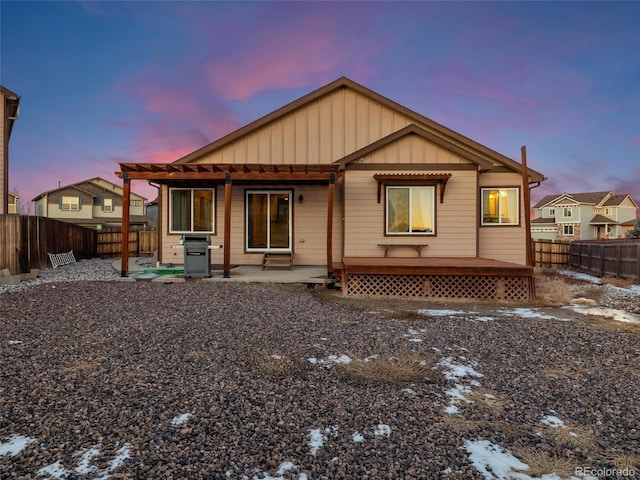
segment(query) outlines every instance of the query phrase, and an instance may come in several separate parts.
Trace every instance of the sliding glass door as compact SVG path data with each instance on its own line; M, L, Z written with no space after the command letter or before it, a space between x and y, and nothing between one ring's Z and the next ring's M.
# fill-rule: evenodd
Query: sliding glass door
M246 251L291 251L291 229L292 218L291 205L292 191L270 191L248 190L246 194Z

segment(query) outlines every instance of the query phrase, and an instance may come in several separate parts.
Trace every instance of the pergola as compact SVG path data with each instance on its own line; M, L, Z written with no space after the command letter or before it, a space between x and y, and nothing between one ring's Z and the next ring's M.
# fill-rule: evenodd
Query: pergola
M123 203L121 257L121 277L128 277L128 239L130 215L130 181L135 180L153 181L159 184L182 186L204 182L224 184L224 223L223 246L223 264L224 278L229 278L230 274L231 206L231 197L233 182L244 184L283 183L328 185L327 214L327 236L326 240L327 264L330 273L332 266L332 234L335 182L343 173L343 166L336 164L215 164L170 163L166 164L150 163L120 163L120 171L115 173L123 182Z

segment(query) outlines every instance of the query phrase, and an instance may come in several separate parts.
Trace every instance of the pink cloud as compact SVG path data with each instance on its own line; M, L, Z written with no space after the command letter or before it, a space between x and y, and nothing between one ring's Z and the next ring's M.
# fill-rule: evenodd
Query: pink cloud
M114 127L126 130L130 145L126 149L127 153L121 157L131 157L123 161L136 162L171 162L201 147L239 127L239 122L234 113L211 92L204 88L195 81L190 85L176 85L162 75L155 72L146 72L118 86L139 107L133 115L134 119L120 119L111 123Z
M354 44L344 43L334 32L339 29L336 20L325 17L309 16L301 19L286 29L277 28L259 31L251 38L251 47L234 52L233 58L215 58L208 61L205 70L206 77L218 95L228 100L247 100L256 94L265 90L295 88L326 83L336 78L335 72L351 66L358 63Z

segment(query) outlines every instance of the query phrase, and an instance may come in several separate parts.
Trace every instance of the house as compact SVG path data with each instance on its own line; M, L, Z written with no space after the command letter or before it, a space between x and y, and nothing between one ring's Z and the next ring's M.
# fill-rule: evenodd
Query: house
M547 195L533 206L534 217L531 222L531 236L535 239L560 240L583 240L624 238L627 232L633 230L635 224L638 205L630 195L624 194L615 194L608 191L582 193L568 193Z
M9 173L9 143L14 124L19 115L19 111L20 97L4 87L0 85L0 214L4 214L9 213L9 183L8 179Z
M14 214L18 213L18 207L19 195L9 192L8 195L8 208L6 213L10 214Z
M96 177L42 193L34 198L36 215L55 219L93 228L121 227L123 214L123 188L99 177ZM134 227L141 227L147 225L148 221L144 213L144 203L146 199L139 195L132 193L128 197L129 207L129 224Z
M411 289L424 296L469 296L477 286L478 296L501 289L516 291L509 283L523 284L527 295L531 295L532 269L527 263L528 211L527 204L529 185L544 181L543 175L531 169L523 176L523 165L437 123L349 79L343 77L171 163L121 163L117 175L122 178L125 195L133 181L144 180L159 184L159 259L161 263L181 263L184 257L178 241L182 235L205 234L223 249L212 252L212 262L223 264L224 276L228 278L230 264L261 265L277 254L296 265L326 265L328 276L340 278L347 293L401 292ZM127 252L123 247L122 276L128 275Z

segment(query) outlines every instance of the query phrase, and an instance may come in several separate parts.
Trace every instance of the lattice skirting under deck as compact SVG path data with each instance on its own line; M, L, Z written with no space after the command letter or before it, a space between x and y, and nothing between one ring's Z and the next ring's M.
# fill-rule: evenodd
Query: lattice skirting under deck
M401 274L349 274L346 291L346 295L407 297L445 298L522 300L527 301L534 297L533 278L526 276L475 276L453 275L423 275Z

